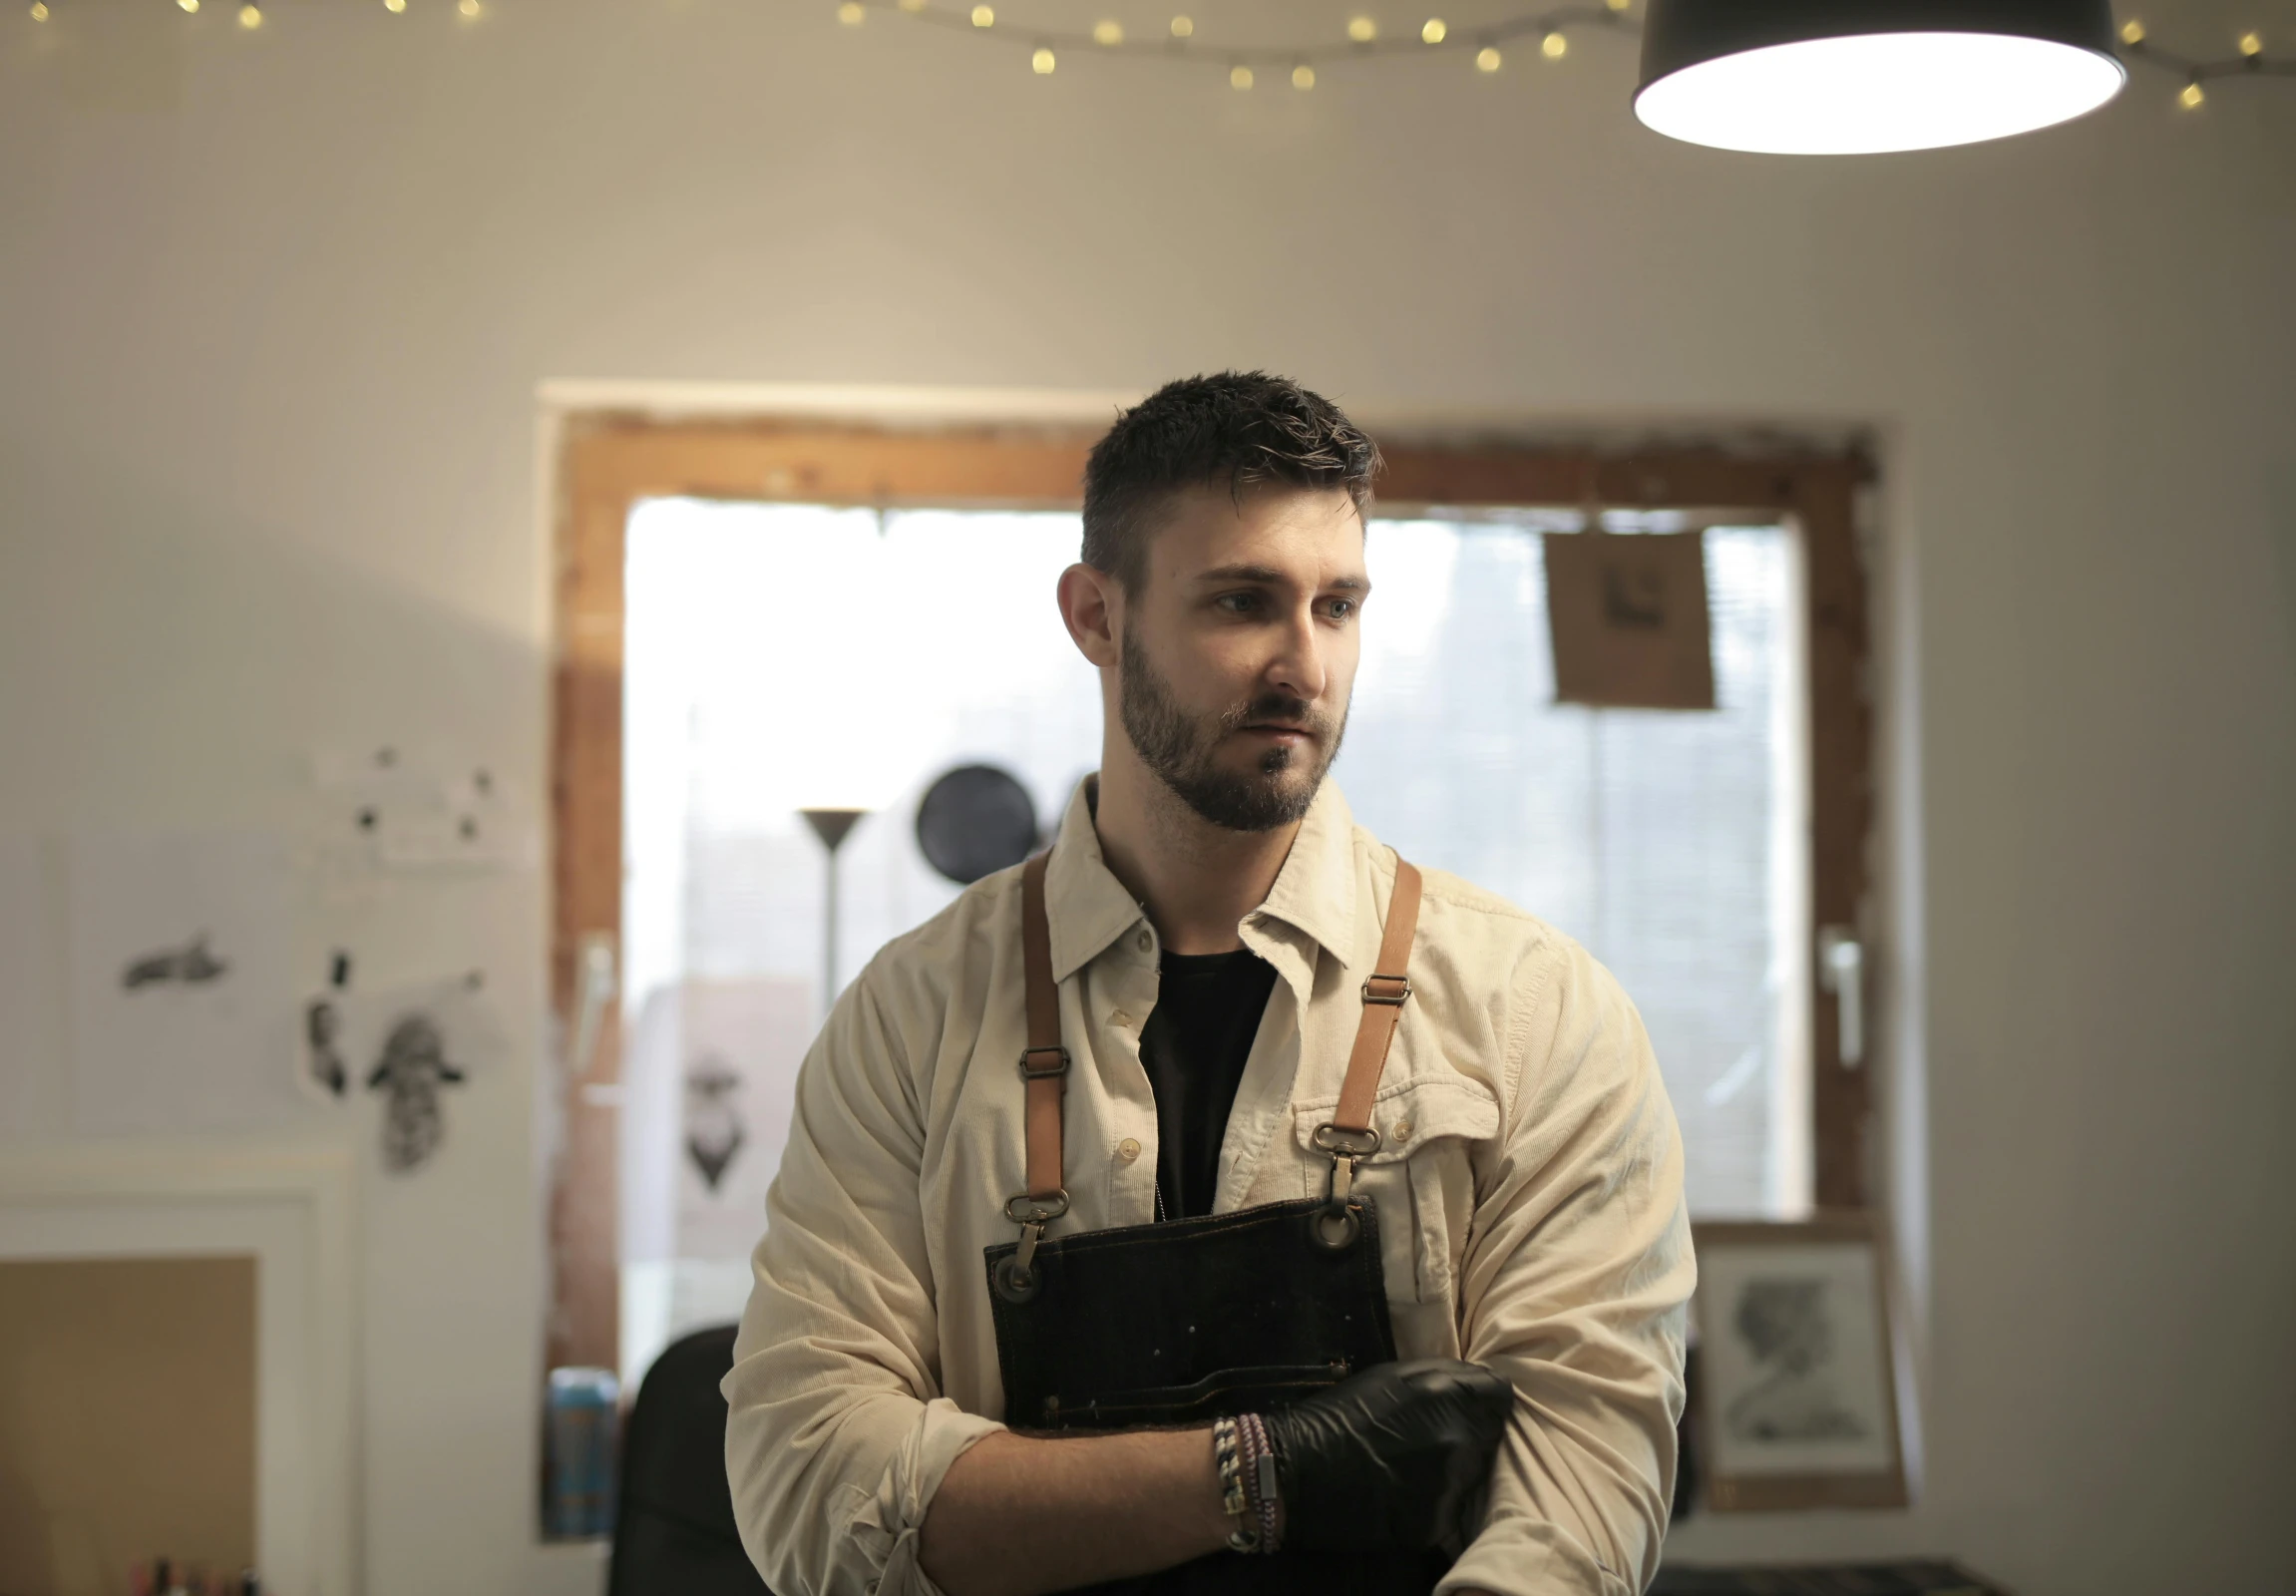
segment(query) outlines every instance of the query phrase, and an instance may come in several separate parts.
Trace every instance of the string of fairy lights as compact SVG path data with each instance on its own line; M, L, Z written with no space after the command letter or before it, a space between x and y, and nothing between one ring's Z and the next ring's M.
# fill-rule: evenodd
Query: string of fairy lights
M839 0L835 14L846 27L863 27L874 12L1005 44L1016 39L1027 47L1029 68L1038 76L1050 76L1071 56L1118 56L1200 68L1224 67L1233 90L1252 91L1266 73L1285 74L1296 92L1315 89L1320 66L1445 52L1467 56L1481 75L1501 72L1516 41L1535 39L1536 57L1552 65L1569 56L1573 31L1595 31L1633 39L1641 32L1628 13L1633 0L1594 0L1467 26L1457 26L1429 15L1414 28L1391 30L1366 12L1347 18L1342 37L1317 39L1293 46L1223 45L1207 37L1191 14L1173 14L1161 33L1134 34L1112 17L1082 28L1015 28L998 16L993 0L949 4L928 0ZM2242 78L2296 78L2296 60L2268 56L2260 30L2239 34L2235 54L2215 59L2186 55L2155 43L2144 23L2130 18L2118 29L2121 59L2183 79L2176 102L2188 111L2204 105L2209 83ZM487 15L488 0L357 0L400 18L418 9L454 12L467 23ZM264 27L267 14L260 0L211 0L249 33ZM28 14L35 23L45 23L87 0L30 0ZM204 0L146 0L196 17Z
M250 32L262 28L267 16L259 0L243 0L233 8L223 0L218 8L233 10L239 28ZM67 0L32 0L27 11L35 23L47 23L61 12L77 8ZM452 8L464 21L476 21L486 13L485 0L451 0ZM202 0L154 0L154 4L167 4L187 16L197 16L203 11ZM410 11L410 0L375 0L383 12L402 17ZM435 9L447 9L444 4Z
M1264 71L1288 69L1293 88L1304 91L1316 87L1318 68L1335 62L1446 51L1471 54L1478 72L1497 73L1506 61L1504 45L1535 35L1540 57L1557 63L1569 55L1571 28L1594 28L1634 38L1638 31L1626 16L1630 0L1603 0L1600 4L1574 5L1465 29L1430 16L1414 30L1390 34L1369 14L1348 18L1342 37L1296 46L1222 46L1203 39L1195 18L1186 14L1171 16L1163 37L1129 35L1116 19L1101 19L1088 30L1028 30L1031 69L1040 76L1054 73L1064 52L1127 56L1196 65L1225 65L1233 89L1252 90ZM990 36L1001 24L991 3L952 7L921 0L842 0L836 15L848 26L863 26L871 11L890 11L927 25Z
M2237 39L2237 56L2215 60L2201 60L2170 51L2154 43L2141 20L2131 19L2120 24L2119 35L2123 57L2178 74L2186 80L2177 100L2187 110L2199 108L2206 100L2205 83L2215 79L2248 76L2296 77L2296 60L2267 60L2261 32L2248 30Z

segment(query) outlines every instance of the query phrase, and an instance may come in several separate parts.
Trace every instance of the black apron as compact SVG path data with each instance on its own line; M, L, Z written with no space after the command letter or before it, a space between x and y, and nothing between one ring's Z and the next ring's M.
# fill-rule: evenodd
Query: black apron
M1405 973L1419 905L1420 876L1400 860L1375 974L1363 985L1363 1014L1333 1120L1316 1132L1316 1145L1334 1160L1330 1195L1167 1223L1122 1227L1043 1240L1043 1229L1069 1206L1062 1178L1061 1101L1070 1057L1062 1045L1045 905L1046 855L1023 869L1023 956L1029 1043L1019 1062L1026 1089L1026 1192L1006 1203L1021 1239L985 1249L1007 1424L1033 1430L1110 1429L1193 1423L1279 1407L1394 1356L1374 1203L1351 1189L1354 1164L1380 1145L1369 1110L1409 986ZM1099 1596L1236 1596L1313 1591L1316 1596L1427 1596L1449 1564L1440 1552L1316 1553L1282 1550L1271 1556L1219 1553L1155 1574L1091 1588Z

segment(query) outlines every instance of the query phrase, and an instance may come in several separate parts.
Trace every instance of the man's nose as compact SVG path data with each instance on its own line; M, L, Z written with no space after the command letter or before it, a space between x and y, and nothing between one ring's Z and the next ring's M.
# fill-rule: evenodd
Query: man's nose
M1314 702L1324 696L1329 674L1323 655L1323 641L1312 608L1304 606L1293 614L1285 626L1280 649L1266 671L1266 679L1271 686L1303 700Z

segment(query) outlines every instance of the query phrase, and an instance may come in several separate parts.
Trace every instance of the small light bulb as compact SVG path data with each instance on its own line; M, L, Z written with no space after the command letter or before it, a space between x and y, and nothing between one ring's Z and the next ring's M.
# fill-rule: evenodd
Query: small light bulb
M240 8L237 18L239 24L243 29L252 30L260 27L263 20L262 14L258 6L249 1Z
M1494 47L1486 46L1479 51L1475 58L1475 64L1478 70L1487 74L1495 73L1500 69L1502 62L1501 53Z
M43 0L34 0L29 9L30 17L36 22L44 22L50 18L50 10Z
M462 17L467 20L474 20L480 17L483 9L482 0L459 0L457 9Z
M178 0L179 8L188 14L196 14L199 8L199 0Z
M1040 46L1034 50L1031 59L1032 70L1038 75L1051 75L1056 67L1056 59L1054 53L1049 47Z
M912 14L921 12L926 9L927 0L899 0L901 9Z
M2139 20L2132 18L2122 24L2119 31L2120 38L2125 44L2134 45L2142 43L2147 35L2143 23Z
M1629 8L1632 0L1606 0L1607 8L1615 13L1625 13Z
M1420 34L1423 42L1430 45L1441 44L1447 33L1447 27L1444 21L1438 18L1430 18L1423 24Z
M1560 31L1550 31L1541 40L1541 53L1548 61L1559 60L1566 55L1568 48L1568 41Z
M1316 74L1312 66L1304 62L1295 66L1291 75L1291 81L1295 89L1303 91L1312 90L1316 84Z
M1375 39L1377 31L1374 19L1359 15L1350 19L1346 29L1349 39L1358 43L1366 43Z
M394 15L404 14L407 6L407 0L383 0L383 4L386 11Z
M1116 47L1123 43L1123 30L1120 23L1112 19L1105 19L1095 24L1093 34L1094 41L1103 47Z
M1185 39L1191 37L1194 31L1194 23L1188 15L1176 15L1170 20L1169 31L1174 38Z
M1255 81L1253 71L1249 66L1239 64L1232 67L1229 78L1232 88L1240 91L1249 90L1253 87Z
M850 27L859 27L866 21L866 10L859 0L844 0L837 8L837 19L843 24Z
M970 11L970 22L975 28L986 29L992 27L995 19L993 8L986 4L976 4Z
M2199 82L2190 82L2179 94L2179 103L2187 110L2198 108L2205 100L2204 92Z
M2242 35L2238 42L2238 48L2243 57L2253 59L2260 57L2263 52L2263 43L2260 33L2251 31Z

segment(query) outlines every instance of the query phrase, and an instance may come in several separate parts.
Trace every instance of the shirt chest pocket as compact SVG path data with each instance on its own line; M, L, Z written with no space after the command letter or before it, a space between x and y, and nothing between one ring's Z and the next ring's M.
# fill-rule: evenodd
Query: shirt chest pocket
M1370 1121L1381 1137L1379 1149L1358 1165L1353 1182L1376 1203L1386 1293L1392 1301L1449 1302L1474 1209L1473 1144L1496 1136L1500 1117L1494 1094L1478 1083L1460 1075L1399 1081L1384 1086L1375 1097ZM1328 1187L1330 1160L1312 1143L1317 1128L1330 1121L1337 1098L1295 1105L1295 1135L1308 1170L1307 1195L1321 1195Z

